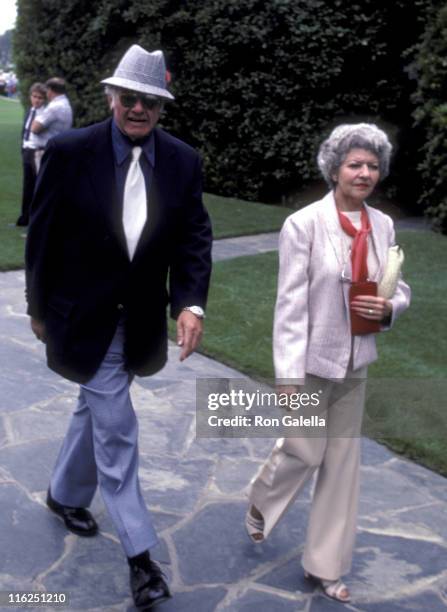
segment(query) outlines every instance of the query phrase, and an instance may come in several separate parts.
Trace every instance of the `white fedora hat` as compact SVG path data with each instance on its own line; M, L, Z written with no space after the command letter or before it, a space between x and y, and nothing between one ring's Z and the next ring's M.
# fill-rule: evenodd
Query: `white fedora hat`
M163 52L159 50L152 52L148 52L138 45L132 45L123 56L116 69L112 77L102 80L101 83L123 88L142 93L150 94L171 100L175 98L167 89L167 75L165 62Z

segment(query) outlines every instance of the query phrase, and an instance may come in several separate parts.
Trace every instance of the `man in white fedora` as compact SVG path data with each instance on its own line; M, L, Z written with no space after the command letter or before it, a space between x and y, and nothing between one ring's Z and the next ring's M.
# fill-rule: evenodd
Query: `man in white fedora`
M186 359L200 342L211 267L211 227L202 202L201 163L198 154L189 146L156 127L164 102L174 98L167 88L165 60L161 51L148 52L134 44L124 55L112 77L103 80L113 117L83 129L72 130L49 140L32 204L26 254L27 300L32 329L38 338L45 342L49 368L80 384L79 400L52 474L47 500L49 508L62 517L68 529L81 536L95 536L98 527L88 508L98 485L129 562L132 594L137 607L149 607L169 597L169 589L158 566L150 557L149 551L158 541L140 489L138 474L137 422L128 391L134 375L147 376L160 370L167 360L167 303L177 324L177 339L181 349L180 360Z

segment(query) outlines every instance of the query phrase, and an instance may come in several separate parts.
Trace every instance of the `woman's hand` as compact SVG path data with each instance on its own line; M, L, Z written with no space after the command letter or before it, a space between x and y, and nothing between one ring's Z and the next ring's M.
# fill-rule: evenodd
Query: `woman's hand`
M294 410L290 406L290 400L291 402L290 396L294 395L299 394L301 390L301 386L292 384L286 385L277 384L275 390L277 396L284 395L288 396L287 405L283 407L288 411Z
M364 318L370 320L378 321L380 322L389 318L392 313L392 303L384 298L383 297L367 295L357 295L350 305L353 311Z

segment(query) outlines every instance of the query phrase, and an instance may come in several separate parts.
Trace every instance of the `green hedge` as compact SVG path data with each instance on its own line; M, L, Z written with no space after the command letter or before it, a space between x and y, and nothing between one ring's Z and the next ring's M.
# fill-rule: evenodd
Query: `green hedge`
M427 208L427 214L432 218L435 229L447 234L447 6L444 5L434 11L420 46L417 59L418 79L418 89L414 98L417 108L414 114L418 127L424 131L425 141L421 151L421 162L418 168L422 179L422 185L421 204Z
M366 119L397 126L393 131L398 142L406 134L412 113L410 99L414 86L405 69L408 59L404 55L422 32L424 15L429 0L415 0L409 12L406 0L378 4L372 0L358 0L354 5L338 0L244 0L102 0L93 2L82 0L18 0L19 11L15 48L19 75L25 84L55 74L65 75L69 83L77 124L82 125L102 118L108 113L98 82L110 74L125 49L136 41L148 49L161 48L165 50L173 76L173 92L177 98L162 121L168 129L200 149L205 160L207 189L222 194L273 202L317 177L315 158L317 145L336 122Z

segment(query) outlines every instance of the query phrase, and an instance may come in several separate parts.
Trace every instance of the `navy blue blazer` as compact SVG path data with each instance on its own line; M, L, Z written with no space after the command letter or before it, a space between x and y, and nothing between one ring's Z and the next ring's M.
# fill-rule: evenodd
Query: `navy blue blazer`
M167 332L166 309L170 301L171 315L176 318L184 306L195 304L205 308L211 268L211 225L202 201L202 178L200 157L193 148L155 127L155 166L148 202L147 220L133 259L129 261L122 221L122 205L116 193L110 119L89 127L68 131L50 140L43 158L32 206L26 248L26 288L28 314L45 322L47 337L47 358L49 367L70 380L85 382L96 372L112 339L119 318L124 314L126 322L125 359L130 370L141 376L153 374L164 366L167 358Z

